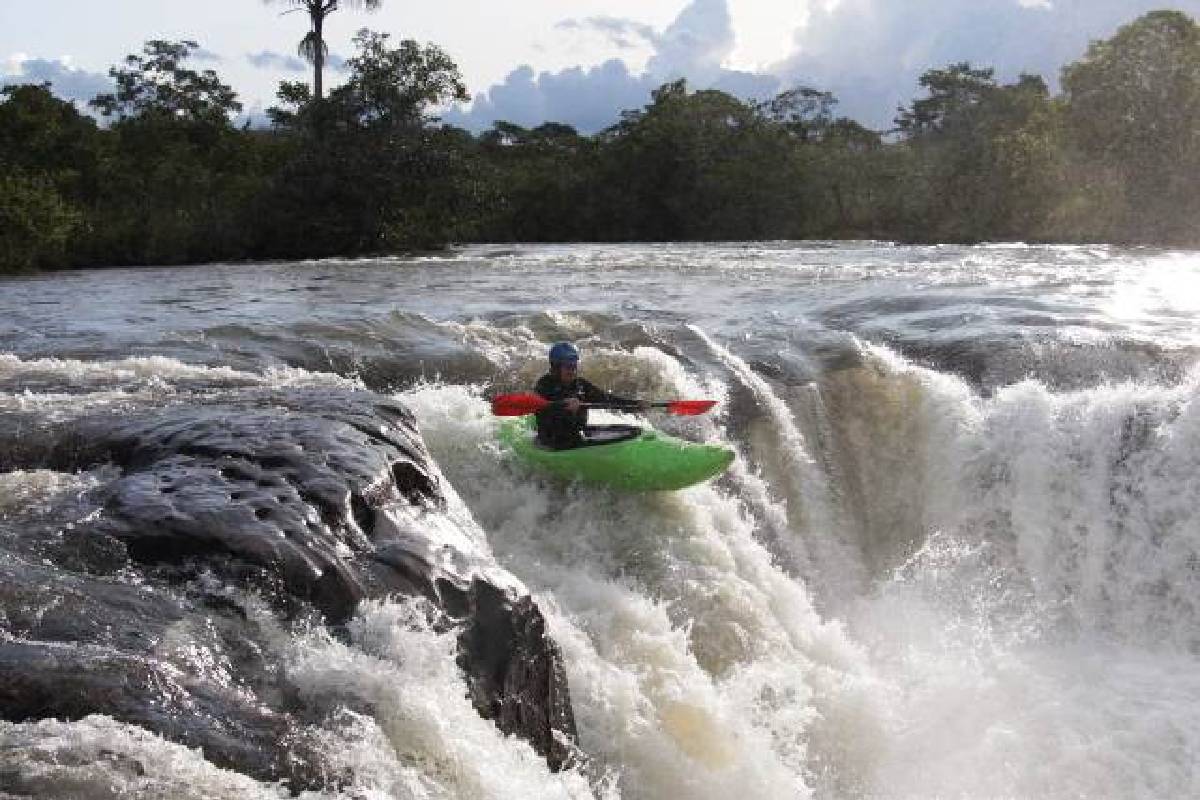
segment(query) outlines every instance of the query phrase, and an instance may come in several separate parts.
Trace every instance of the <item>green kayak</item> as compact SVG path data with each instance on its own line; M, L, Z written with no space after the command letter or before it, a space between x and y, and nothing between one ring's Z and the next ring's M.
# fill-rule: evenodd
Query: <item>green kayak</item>
M632 426L598 426L593 441L603 441L606 436L615 440L608 443L595 443L567 450L552 450L538 445L535 440L533 416L507 421L500 426L499 437L521 460L542 471L561 478L628 491L658 491L682 489L714 477L727 468L734 458L734 452L726 447L692 443L663 434L651 429Z

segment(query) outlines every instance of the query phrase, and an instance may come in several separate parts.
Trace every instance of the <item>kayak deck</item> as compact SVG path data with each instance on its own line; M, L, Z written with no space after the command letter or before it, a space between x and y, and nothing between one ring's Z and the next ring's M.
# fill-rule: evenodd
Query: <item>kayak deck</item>
M534 418L527 417L504 422L500 427L499 439L523 461L541 471L563 479L629 491L667 491L681 489L709 479L724 471L735 457L732 450L722 446L691 443L644 427L638 434L609 443L595 443L564 450L552 450L536 443Z

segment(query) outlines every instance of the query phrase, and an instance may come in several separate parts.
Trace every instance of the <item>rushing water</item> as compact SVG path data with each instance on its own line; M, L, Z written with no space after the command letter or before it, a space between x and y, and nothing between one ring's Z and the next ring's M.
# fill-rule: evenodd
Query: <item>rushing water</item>
M500 562L533 590L564 653L587 768L553 776L523 743L503 737L464 700L450 637L422 628L403 604L373 604L361 612L348 643L317 633L280 635L279 645L304 696L371 697L376 718L350 717L329 733L330 748L344 752L348 797L901 798L1187 797L1200 790L1200 255L1092 247L895 247L879 243L485 248L425 258L78 272L0 282L0 412L57 417L95 406L125 406L212 389L310 382L388 390L415 411L433 455ZM566 338L581 344L584 375L616 391L648 397L717 397L718 413L697 419L654 418L655 425L690 438L728 442L740 457L721 480L675 494L633 496L552 484L525 472L497 447L485 395L529 386L542 370L547 343ZM103 717L73 723L29 722L0 726L0 773L48 796L275 797L280 790L208 765L200 754ZM103 468L76 476L42 470L0 474L0 534L12 538L27 524L58 524L86 513L86 489L105 480ZM138 759L137 773L116 769L119 758Z

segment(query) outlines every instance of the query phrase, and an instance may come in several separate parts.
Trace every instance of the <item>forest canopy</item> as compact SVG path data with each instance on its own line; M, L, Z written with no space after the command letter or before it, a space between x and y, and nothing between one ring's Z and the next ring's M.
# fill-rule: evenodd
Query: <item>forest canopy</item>
M0 91L0 271L390 253L475 241L624 241L872 238L911 242L1045 241L1197 245L1200 204L1200 27L1182 12L1159 10L1131 22L1063 68L1058 96L1041 76L1025 75L1005 84L987 67L961 62L929 70L920 78L918 98L896 112L894 128L878 132L838 114L837 98L817 87L797 87L756 102L675 81L657 88L644 107L625 111L610 127L591 136L551 120L531 129L501 120L480 135L439 123L436 108L469 98L458 67L440 47L362 30L344 84L318 96L306 83L281 83L269 130L235 126L237 95L214 71L191 68L197 42L153 40L111 70L116 89L90 103L101 122L55 96L51 84L9 86Z

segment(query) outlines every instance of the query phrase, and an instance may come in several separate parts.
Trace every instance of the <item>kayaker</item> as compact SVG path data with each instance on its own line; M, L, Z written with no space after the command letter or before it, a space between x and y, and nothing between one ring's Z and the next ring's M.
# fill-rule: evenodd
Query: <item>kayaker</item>
M646 403L605 392L577 374L580 358L579 349L569 342L558 342L551 347L549 353L550 371L539 379L535 387L537 394L551 401L550 405L537 413L537 437L539 443L552 449L568 449L587 443L584 436L587 425L587 410L584 403L628 406L630 410L643 411L649 407Z

